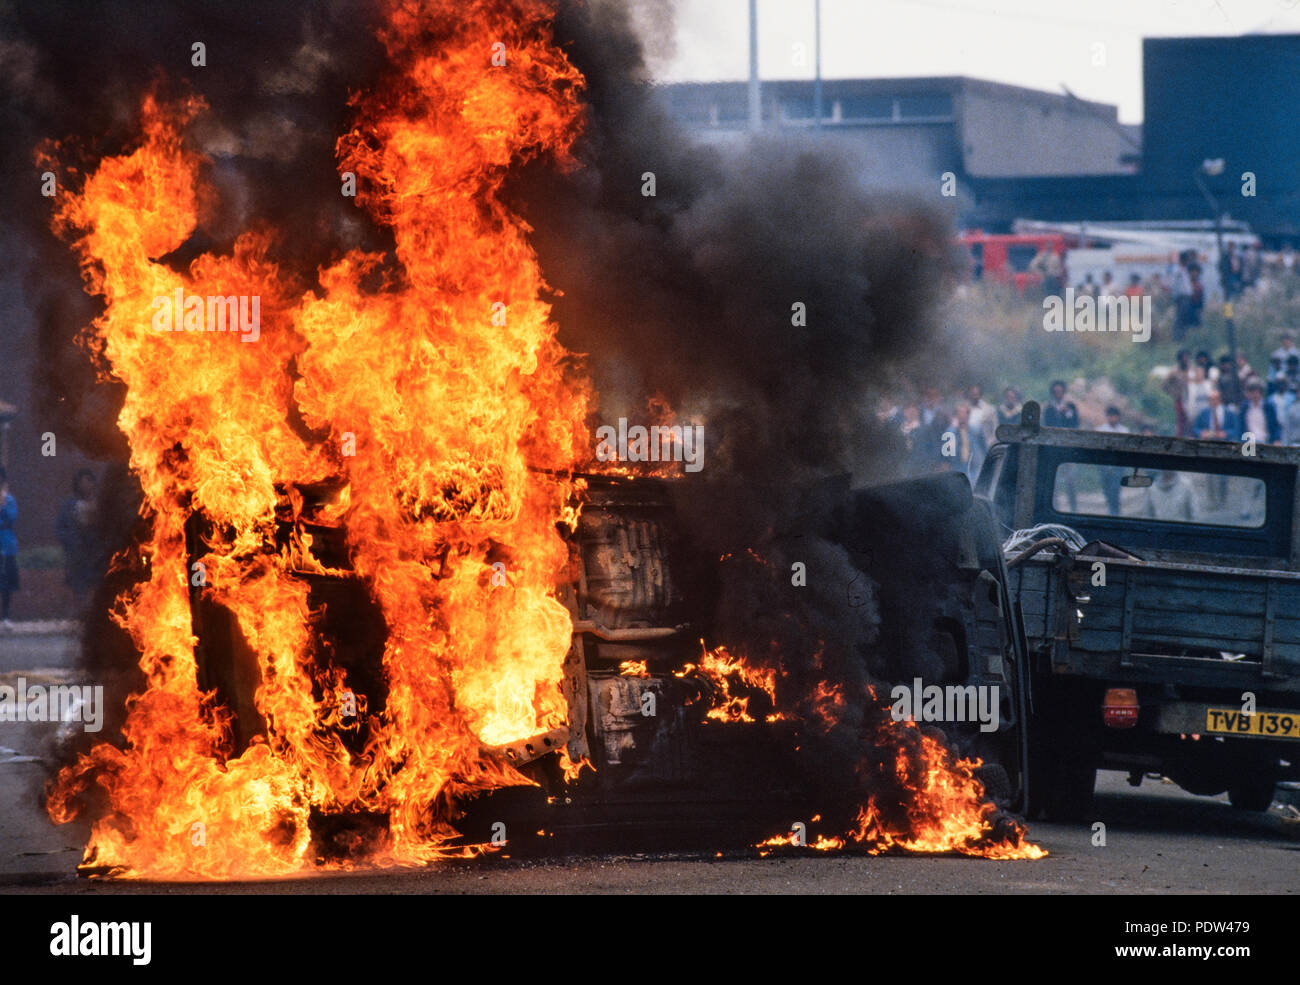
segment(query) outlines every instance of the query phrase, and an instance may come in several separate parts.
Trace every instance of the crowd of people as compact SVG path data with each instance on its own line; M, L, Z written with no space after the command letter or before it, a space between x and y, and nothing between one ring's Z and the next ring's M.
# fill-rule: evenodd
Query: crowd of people
M917 474L956 469L974 480L993 441L998 425L1019 422L1023 402L1017 390L1011 387L1005 389L1002 402L996 405L985 399L981 385L972 384L955 399L946 399L937 386L927 385L921 388L919 399L900 401L888 397L882 398L877 416L885 429L899 435L907 457L907 471ZM1066 385L1059 383L1063 393ZM1077 427L1077 409L1074 417Z
M922 387L920 399L900 402L888 397L882 399L877 412L879 420L886 430L899 436L907 455L907 471L914 474L956 470L964 473L974 482L1000 425L1020 423L1024 400L1019 390L1011 386L1004 388L1001 401L994 405L986 399L980 384L973 384L953 399L945 399L938 388L933 385ZM1069 397L1066 381L1056 380L1050 385L1048 398L1042 405L1041 423L1047 427L1076 428L1081 427L1078 407ZM1111 405L1105 409L1105 421L1095 429L1104 432L1129 433L1131 429L1122 423L1123 414L1119 406ZM1141 425L1138 433L1156 434L1150 426Z
M1168 295L1174 306L1175 313L1173 333L1176 341L1181 341L1190 330L1200 325L1205 296L1201 267L1195 250L1187 250L1180 254L1168 288ZM1249 244L1240 249L1233 242L1228 242L1217 264L1218 278L1224 301L1233 301L1258 283L1264 271L1263 258L1257 245ZM1164 286L1157 283L1151 287L1157 296Z
M1180 350L1163 386L1173 405L1175 436L1236 441L1248 432L1260 443L1300 446L1300 350L1294 333L1286 331L1264 370L1258 372L1242 354L1223 354L1214 360L1207 351ZM910 474L957 469L975 480L999 425L1019 421L1024 398L1014 386L1003 389L1000 403L990 403L977 383L959 392L943 394L937 386L927 385L909 399L883 398L877 412L881 424L901 438ZM1145 277L1131 272L1123 283L1108 270L1097 279L1088 272L1074 286L1075 295L1098 298L1150 296L1159 304L1172 306L1175 338L1181 340L1199 324L1206 298L1202 267L1196 250L1185 250L1170 262L1168 269ZM1265 256L1254 243L1240 247L1229 241L1216 264L1224 300L1233 301L1268 279L1300 276L1300 255L1291 245ZM1056 380L1041 405L1044 426L1080 428L1079 412L1064 381ZM1045 295L1058 294L1071 279L1060 254L1044 246L1028 267L1039 276L1038 289ZM1095 430L1127 433L1126 415L1119 406L1108 406ZM1158 433L1141 414L1128 414L1131 429L1148 434ZM1093 422L1101 407L1092 405Z
M1157 305L1170 304L1174 311L1173 334L1176 341L1182 341L1190 330L1200 326L1206 298L1204 274L1197 251L1190 248L1179 253L1164 272L1154 272L1145 278L1137 273L1130 273L1124 283L1108 270L1102 272L1099 280L1087 272L1074 285L1075 297L1087 295L1097 299L1113 297L1136 298L1149 295ZM1229 241L1217 262L1218 279L1225 302L1235 300L1257 285L1265 275L1288 276L1297 272L1297 254L1290 247L1270 257L1268 263L1256 244L1240 247ZM1044 296L1060 294L1068 277L1061 255L1045 247L1031 261L1029 269L1039 275L1039 289Z
M1260 444L1300 445L1300 348L1293 333L1287 332L1269 359L1267 371L1259 374L1243 355L1222 354L1216 361L1205 351L1180 350L1163 386L1173 405L1174 434L1179 437L1239 441L1248 433ZM915 399L882 398L876 414L882 426L899 437L906 454L907 471L913 474L957 470L975 481L999 425L1019 423L1024 402L1016 387L1006 386L998 403L990 403L977 383L958 393L945 395L936 385L924 385ZM1047 427L1076 428L1082 427L1077 403L1070 399L1066 381L1055 380L1042 404L1041 423ZM1131 419L1132 429L1124 423L1125 413L1115 404L1105 407L1104 420L1091 428L1103 432L1157 434L1148 422Z
M1207 352L1178 351L1174 368L1165 379L1164 388L1174 403L1175 434L1182 437L1239 439L1242 434L1249 433L1262 443L1300 446L1300 402L1296 399L1300 386L1300 351L1293 333L1287 332L1282 337L1281 345L1270 354L1267 372L1259 374L1240 353L1235 361L1226 353L1214 362Z

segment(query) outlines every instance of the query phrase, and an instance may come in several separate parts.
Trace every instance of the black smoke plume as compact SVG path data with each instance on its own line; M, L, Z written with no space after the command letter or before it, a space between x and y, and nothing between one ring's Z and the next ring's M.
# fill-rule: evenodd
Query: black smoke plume
M700 563L718 570L720 584L708 642L780 670L779 698L813 726L804 740L822 780L820 804L842 831L867 794L905 808L908 794L891 783L893 750L872 744L888 727L868 688L884 698L883 680L899 671L900 655L880 652L877 588L834 525L844 512L849 486L898 478L898 449L876 420L875 400L929 345L940 300L952 274L951 231L935 210L870 194L868 166L843 143L786 130L705 143L669 119L650 79L627 4L561 2L556 34L587 80L588 123L578 171L562 175L540 163L519 173L515 189L549 280L559 293L553 304L564 343L588 355L601 398L601 422L647 420L647 406L664 398L685 421L705 424L703 471L678 485L678 514ZM909 652L910 669L934 679L946 661L920 641ZM845 699L828 710L828 686ZM654 175L655 195L644 195L646 175Z

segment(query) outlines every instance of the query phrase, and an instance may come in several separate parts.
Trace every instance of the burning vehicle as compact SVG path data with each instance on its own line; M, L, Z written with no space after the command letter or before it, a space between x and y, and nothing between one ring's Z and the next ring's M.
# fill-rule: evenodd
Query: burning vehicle
M692 555L673 512L673 485L690 481L587 474L576 477L583 505L568 539L573 579L559 593L572 620L573 636L563 667L564 724L514 741L480 747L483 759L532 782L484 791L448 813L459 845L508 841L515 851L557 845L574 850L606 845L743 848L794 822L804 827L792 844L840 848L844 839L816 832L823 815L846 810L859 784L844 776L830 737L851 699L840 686L819 680L813 704L791 712L789 667L757 663L705 643L713 634L710 608L730 565ZM1000 705L992 730L974 721L945 722L924 736L914 723L885 715L886 702L864 708L872 734L866 741L901 785L873 808L880 831L859 836L870 849L902 844L996 855L1006 849L981 831L985 816L1016 832L1008 812L1024 808L1026 787L1024 648L1015 631L992 518L959 475L862 490L834 489L833 506L822 506L810 530L845 547L858 563L863 585L847 585L846 606L866 606L873 590L879 593L879 640L858 654L877 685L864 696L870 703L892 683L920 679L992 693ZM315 504L281 520L278 542L311 544L311 561L295 565L293 576L306 581L321 674L351 682L330 725L340 741L361 752L385 708L387 685L382 672L383 615L347 560L342 531L319 520ZM270 738L271 724L259 708L257 692L264 683L256 654L216 592L191 589L200 681L229 712L238 752ZM341 817L311 816L313 845L328 857L378 819L348 811ZM933 772L944 760L946 748L954 751L952 778L966 783L960 797L927 788L917 766ZM201 565L206 539L192 517L189 566ZM752 553L739 580L770 575L770 566ZM921 809L932 812L931 831L911 830ZM892 655L882 665L871 660L874 649ZM986 790L992 805L982 804L974 783ZM888 816L902 806L908 820Z
M566 537L570 578L556 587L573 626L558 688L565 706L558 724L491 744L477 734L471 771L450 778L442 796L420 805L423 823L438 819L435 858L478 853L489 846L517 851L584 851L634 844L642 848L802 848L958 852L995 858L1040 857L1011 812L1023 810L1028 795L1025 648L1017 629L991 516L959 474L868 489L821 491L807 527L786 537L788 547L819 535L850 553L863 584L845 583L845 606L869 609L876 634L855 652L866 689L858 695L829 668L752 660L706 645L730 559L707 560L685 545L672 503L689 481L589 474L573 476L583 505ZM316 488L285 498L261 562L284 560L289 580L303 588L311 657L312 742L366 762L388 723L393 684L384 659L388 628L383 608L349 556L345 525L329 509L340 493ZM278 669L266 660L226 594L192 577L188 590L197 686L220 729L226 767L266 756L296 756L269 696ZM302 844L315 867L411 862L382 856L393 836L393 805L358 802L311 806L300 818L280 817L283 846ZM926 726L889 716L889 684L917 680L990 689L1000 705L995 731L970 720ZM203 571L213 563L214 526L196 511L185 524L185 571ZM779 573L794 593L798 584L751 552L736 579L745 591ZM144 875L104 859L93 845L81 869L91 875ZM194 821L172 839L193 866ZM501 568L490 568L483 591L509 590ZM226 875L246 872L246 858L225 858ZM201 798L189 808L212 818ZM200 820L204 843L217 832ZM800 682L799 670L821 679Z
M543 159L559 175L579 170L586 80L555 37L554 8L532 0L382 5L378 38L387 68L373 88L351 96L352 126L336 142L339 177L374 230L374 245L343 250L306 274L277 259L284 241L272 224L245 221L219 250L207 239L221 211L212 125L199 96L155 85L135 108L139 132L126 148L91 159L56 205L52 225L77 256L85 290L103 305L82 340L122 396L118 421L142 495L139 537L115 559L112 619L138 659L138 681L116 739L85 747L50 781L46 808L57 822L86 811L93 819L83 872L153 879L263 877L359 866L416 865L538 842L584 847L609 834L633 843L948 852L1003 859L1042 857L1013 813L1028 801L1026 655L991 514L960 474L872 487L802 469L761 488L748 477L772 466L736 428L734 408L709 406L705 426L723 431L720 481L689 467L663 474L593 455L599 400L585 359L559 342L556 314L565 302L542 271L555 246L516 211L510 177ZM997 722L911 720L891 714L890 688L914 684L988 690ZM768 373L822 386L840 359L807 346L806 373L761 352L749 363L720 346L762 389L785 396ZM890 291L880 320L907 341L913 291ZM843 430L838 421L819 432L781 435L820 466L819 442ZM917 254L902 246L880 262L905 284ZM216 331L219 311L256 311L258 323ZM823 336L860 345L861 325L846 316ZM711 530L740 518L749 525L720 551ZM843 290L855 298L868 279L854 267ZM588 247L555 268L615 252ZM41 160L58 168L60 147L45 145Z

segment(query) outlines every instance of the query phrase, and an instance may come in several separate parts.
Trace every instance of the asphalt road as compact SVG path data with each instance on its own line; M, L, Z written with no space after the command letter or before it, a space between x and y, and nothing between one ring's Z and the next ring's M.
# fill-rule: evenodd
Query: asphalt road
M780 857L689 855L616 855L540 860L487 859L420 870L337 875L250 883L192 884L108 883L78 879L58 868L76 863L76 853L57 853L22 876L0 874L0 892L100 894L135 893L235 893L410 894L551 893L614 894L675 893L849 893L910 894L1082 893L1086 894L1257 893L1300 893L1300 827L1277 814L1241 814L1222 801L1188 796L1170 784L1151 782L1132 792L1121 774L1102 774L1095 814L1106 826L1106 846L1093 847L1091 825L1033 824L1030 834L1051 853L1041 861L998 862L956 857L862 857L854 856Z
M1095 845L1092 825L1031 824L1031 838L1051 853L1043 860L1002 862L956 857L887 857L730 854L628 854L526 860L497 857L424 869L343 874L248 883L152 884L85 880L74 875L87 830L80 823L55 828L38 805L53 742L52 727L35 723L0 723L0 893L187 893L459 894L500 893L884 893L1089 893L1114 894L1207 893L1300 893L1300 822L1277 805L1267 814L1242 813L1220 798L1193 797L1167 782L1147 780L1138 790L1129 787L1122 773L1100 773L1094 819L1105 824L1105 845ZM44 650L30 639L20 648L0 645L0 675L14 675L32 654L49 658L30 661L53 678L76 675L65 663L66 641L48 640Z

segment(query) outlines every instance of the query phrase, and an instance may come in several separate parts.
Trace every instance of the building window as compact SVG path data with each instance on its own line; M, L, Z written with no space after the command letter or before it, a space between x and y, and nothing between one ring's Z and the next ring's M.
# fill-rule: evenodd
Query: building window
M839 101L844 121L873 123L947 120L953 117L953 101L949 93L889 96L846 96Z
M951 95L941 93L898 97L897 101L899 118L904 119L931 118L950 118L954 112Z
M839 101L844 120L863 121L888 121L894 119L894 101L892 97L846 96Z

